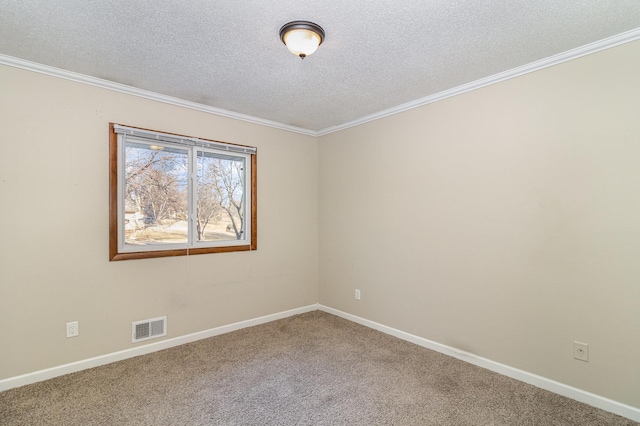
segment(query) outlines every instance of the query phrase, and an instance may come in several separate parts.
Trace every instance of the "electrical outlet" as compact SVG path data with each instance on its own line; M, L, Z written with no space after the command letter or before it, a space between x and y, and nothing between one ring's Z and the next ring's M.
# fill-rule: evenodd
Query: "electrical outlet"
M575 341L574 342L574 357L575 359L587 362L589 361L588 356L588 344Z
M359 289L355 289L355 299L357 300L361 300L361 293Z
M66 336L67 338L79 336L79 326L77 321L73 321L75 322L70 322L66 324L66 329L67 331Z

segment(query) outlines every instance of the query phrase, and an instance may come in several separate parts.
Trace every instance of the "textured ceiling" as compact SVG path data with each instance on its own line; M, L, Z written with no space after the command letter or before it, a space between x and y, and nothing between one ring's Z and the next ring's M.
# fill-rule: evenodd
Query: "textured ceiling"
M2 54L246 115L316 131L340 125L412 101L640 27L640 0L363 0L337 1L300 0L295 2L220 0L143 1L133 0L0 0L0 54ZM290 54L278 38L279 27L292 20L311 20L326 30L326 40L314 55L302 60Z

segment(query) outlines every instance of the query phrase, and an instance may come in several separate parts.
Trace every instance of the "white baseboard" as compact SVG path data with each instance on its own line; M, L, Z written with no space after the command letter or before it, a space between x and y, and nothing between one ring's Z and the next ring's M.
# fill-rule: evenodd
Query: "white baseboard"
M141 346L62 365L22 375L0 380L0 391L22 386L79 371L142 355L227 333L248 327L262 324L295 315L318 310L319 304L315 304L269 315L214 328Z
M6 390L114 362L154 352L249 327L266 323L295 315L313 311L318 309L418 345L532 385L627 418L640 423L640 409L588 392L521 370L417 336L335 309L319 304L307 306L222 326L125 350L91 358L18 376L0 380L0 391Z
M323 305L319 305L319 309L326 312L418 345L444 354L503 375L535 386L609 412L640 422L640 408L633 407L565 384L515 368L463 351L417 336Z

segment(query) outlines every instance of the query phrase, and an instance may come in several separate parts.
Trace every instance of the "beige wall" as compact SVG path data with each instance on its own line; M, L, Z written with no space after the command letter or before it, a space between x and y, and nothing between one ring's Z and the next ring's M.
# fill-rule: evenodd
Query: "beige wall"
M640 42L634 42L360 126L319 138L320 303L334 308L640 408L640 83ZM572 341L589 343L590 362L573 360ZM354 301L354 288L362 290L362 301Z
M3 152L0 156L0 379L131 348L131 321L168 315L168 338L317 303L317 142L315 138L190 110L9 67L0 67L0 113ZM111 122L255 146L258 150L258 251L114 262L108 262L108 123ZM79 320L80 337L69 339L65 338L65 322Z
M0 379L130 348L130 323L137 320L168 314L169 338L318 302L456 348L640 408L640 284L640 118L640 42L635 42L380 120L316 139L283 131L159 103L8 67L0 67L0 110L4 151L0 158ZM259 250L254 252L115 262L108 262L107 125L111 122L258 146ZM590 363L572 360L572 342L576 339L590 344ZM65 322L80 321L80 337L65 339ZM354 301L353 289L362 289L362 301Z

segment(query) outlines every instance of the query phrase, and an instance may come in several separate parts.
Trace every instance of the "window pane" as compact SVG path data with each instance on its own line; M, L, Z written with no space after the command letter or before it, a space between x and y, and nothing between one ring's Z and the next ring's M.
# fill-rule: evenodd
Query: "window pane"
M196 234L197 241L245 240L245 158L202 151L198 151L197 155Z
M109 151L109 257L110 261L215 253L257 250L256 188L257 180L257 153L255 148L123 126L110 122Z
M148 245L188 243L188 151L183 149L127 141L125 148L125 196L124 209L125 245L143 246Z

